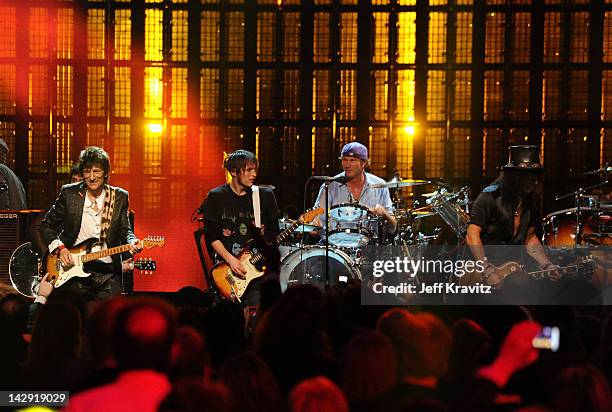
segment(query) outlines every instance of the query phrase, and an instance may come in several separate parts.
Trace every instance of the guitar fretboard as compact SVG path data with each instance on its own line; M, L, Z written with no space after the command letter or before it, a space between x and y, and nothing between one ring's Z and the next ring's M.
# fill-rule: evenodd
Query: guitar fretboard
M564 275L568 275L570 271L574 274L579 272L579 270L586 268L585 264L584 263L580 264L576 264L552 269L546 269L527 273L534 279L546 279L550 277L551 273L557 270L564 272Z
M128 251L131 245L127 244L103 250L86 254L81 257L81 261L84 263L96 260L105 257L110 256Z
M289 236L298 226L302 224L301 219L299 219L289 227L279 234L276 238L276 244L280 244L289 237ZM249 260L250 263L254 265L258 263L263 260L263 255L259 252L252 256Z

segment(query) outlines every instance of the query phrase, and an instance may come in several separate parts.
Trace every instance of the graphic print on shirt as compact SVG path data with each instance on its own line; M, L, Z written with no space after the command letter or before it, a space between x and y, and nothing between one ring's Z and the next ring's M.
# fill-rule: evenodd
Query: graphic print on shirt
M221 224L222 229L222 233L224 237L230 237L235 233L233 221L229 219L222 219Z

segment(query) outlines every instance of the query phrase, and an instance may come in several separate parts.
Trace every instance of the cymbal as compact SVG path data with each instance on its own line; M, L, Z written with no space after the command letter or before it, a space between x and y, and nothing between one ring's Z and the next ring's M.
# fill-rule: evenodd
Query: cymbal
M413 219L419 219L427 217L436 215L436 213L432 211L433 212L423 211L414 211L410 213L413 217Z
M385 188L394 189L402 187L406 187L420 185L430 184L432 181L422 180L405 179L401 180L393 178L393 179L387 182L375 184L370 187L375 188Z

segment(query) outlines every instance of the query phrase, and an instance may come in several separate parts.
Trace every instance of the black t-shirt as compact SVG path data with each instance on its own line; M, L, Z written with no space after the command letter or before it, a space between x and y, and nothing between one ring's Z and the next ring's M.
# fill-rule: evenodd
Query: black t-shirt
M252 238L247 228L255 223L253 208L252 192L250 188L245 195L240 196L233 192L228 183L211 190L203 204L202 209L204 216L206 242L210 256L214 256L214 250L211 245L215 240L220 240L228 251L236 256L249 242ZM265 234L277 235L279 231L278 220L278 209L275 197L271 189L265 188L260 188L260 200L261 222L265 227Z
M470 216L469 224L474 224L482 228L481 239L483 245L521 245L525 244L528 230L531 227L537 227L541 221L539 210L523 209L517 234L513 237L514 229L514 216L505 216L501 204L501 197L499 185L491 185L484 189L477 198L473 204Z

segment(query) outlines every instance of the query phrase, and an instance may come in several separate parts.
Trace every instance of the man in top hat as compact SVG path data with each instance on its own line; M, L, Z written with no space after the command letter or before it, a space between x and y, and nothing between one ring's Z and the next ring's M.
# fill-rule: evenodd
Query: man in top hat
M332 182L329 187L329 205L330 209L335 205L347 203L357 203L368 208L370 212L384 220L385 230L388 234L396 231L397 221L393 214L393 206L388 188L373 188L372 185L384 183L383 179L365 171L369 163L368 150L363 144L356 142L350 142L342 148L340 156L343 172L333 177L346 177L346 183ZM322 184L314 206L326 208L325 189ZM324 228L327 212L320 214L316 222ZM334 222L330 222L330 232L335 227Z
M503 280L494 273L492 264L498 265L513 259L512 252L517 248L505 248L500 256L486 256L483 245L524 245L527 252L542 269L551 269L552 277L556 279L560 277L556 267L546 255L536 234L536 228L541 223L540 209L544 169L540 163L538 146L528 145L509 146L509 163L503 167L499 177L482 191L473 204L467 231L466 242L476 260L487 261L485 272L488 284L497 285Z
M26 194L22 183L15 173L6 165L9 149L4 139L0 139L0 210L20 210L27 209L26 200Z

